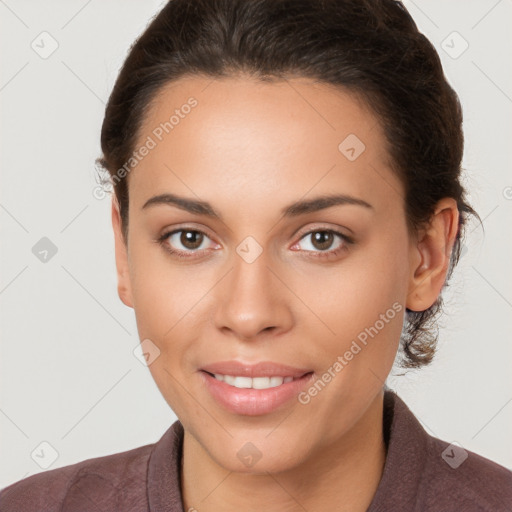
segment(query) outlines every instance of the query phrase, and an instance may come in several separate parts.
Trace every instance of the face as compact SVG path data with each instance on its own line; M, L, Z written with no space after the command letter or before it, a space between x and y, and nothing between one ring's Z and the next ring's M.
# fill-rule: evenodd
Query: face
M134 309L140 338L150 350L150 373L187 432L217 464L233 471L253 471L243 460L244 456L262 454L257 471L279 471L292 468L346 437L381 390L396 355L406 306L414 310L414 300L433 301L438 293L422 294L417 280L423 252L407 233L402 186L388 165L384 135L375 116L351 94L304 79L262 84L241 77L219 80L189 76L166 86L157 96L139 134L139 161L129 174L129 231L127 247L121 244L118 212L113 210L120 298ZM246 378L221 382L204 370ZM263 388L278 383L269 389L238 388L249 384ZM293 377L282 381L269 376Z

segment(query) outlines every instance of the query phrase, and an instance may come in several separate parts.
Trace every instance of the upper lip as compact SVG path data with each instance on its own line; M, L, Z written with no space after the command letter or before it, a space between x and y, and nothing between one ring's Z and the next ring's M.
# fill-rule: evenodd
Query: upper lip
M218 374L234 376L242 376L254 378L257 377L266 377L279 376L284 377L291 376L295 378L300 377L313 370L305 368L299 368L269 361L263 361L255 364L245 363L234 360L211 363L202 367L201 370L214 374Z

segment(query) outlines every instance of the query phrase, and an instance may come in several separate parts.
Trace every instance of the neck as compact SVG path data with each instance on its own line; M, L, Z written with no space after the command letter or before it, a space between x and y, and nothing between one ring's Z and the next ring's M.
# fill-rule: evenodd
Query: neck
M386 447L383 434L383 392L381 392L349 432L332 445L304 461L300 465L278 473L255 474L231 472L216 464L198 442L185 430L183 448L183 460L181 476L184 511L216 512L253 511L305 512L303 510L335 510L341 512L366 512L375 494L381 478L386 457Z

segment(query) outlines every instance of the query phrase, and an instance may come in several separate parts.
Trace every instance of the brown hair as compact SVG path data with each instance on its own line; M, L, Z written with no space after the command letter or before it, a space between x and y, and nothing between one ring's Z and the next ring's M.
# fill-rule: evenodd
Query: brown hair
M117 79L107 105L101 133L102 157L96 160L108 173L107 183L116 178L115 193L120 208L124 240L128 237L128 188L126 179L119 180L116 174L128 161L134 150L141 124L157 92L166 84L186 75L202 75L214 78L229 77L245 74L267 81L293 77L302 77L341 87L362 97L375 113L383 126L393 167L405 187L405 205L409 233L413 234L430 219L437 201L444 197L455 198L460 213L458 235L452 252L445 287L459 259L463 229L470 213L481 219L467 202L460 179L463 150L462 113L458 97L447 81L436 49L418 29L414 21L400 1L388 0L170 0L132 46ZM433 358L438 335L436 317L442 306L441 293L436 302L425 311L415 312L408 309L400 343L405 356L400 363L403 368L412 368L428 364Z

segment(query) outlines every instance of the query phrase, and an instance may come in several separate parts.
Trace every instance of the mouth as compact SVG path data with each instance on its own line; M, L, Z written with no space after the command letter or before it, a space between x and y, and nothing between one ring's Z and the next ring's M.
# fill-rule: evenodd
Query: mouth
M266 362L259 363L255 365L246 365L233 360L228 362L218 363L201 368L199 372L206 390L214 401L226 411L239 415L254 416L268 414L296 400L301 391L314 380L314 371Z
M220 375L230 377L248 377L252 378L271 377L281 377L285 378L289 377L296 378L301 377L312 371L312 369L303 367L295 367L271 361L261 361L257 363L246 363L236 360L228 360L213 363L202 366L200 369L212 375Z
M253 377L221 374L208 372L204 370L203 371L218 381L223 382L233 387L241 389L255 389L262 390L277 387L290 382L298 380L313 373L313 372L307 372L299 376L269 376Z

